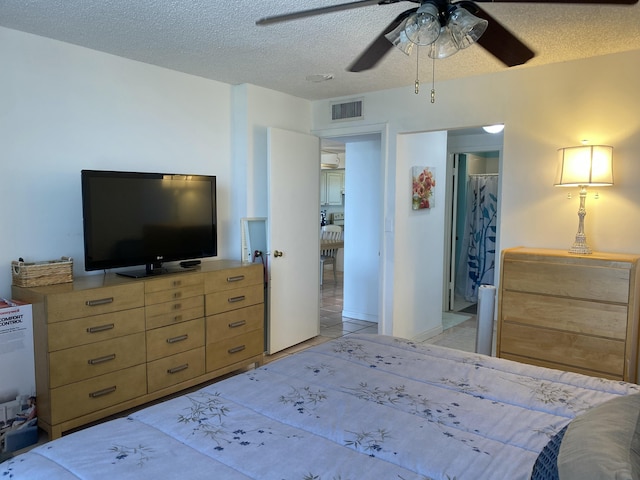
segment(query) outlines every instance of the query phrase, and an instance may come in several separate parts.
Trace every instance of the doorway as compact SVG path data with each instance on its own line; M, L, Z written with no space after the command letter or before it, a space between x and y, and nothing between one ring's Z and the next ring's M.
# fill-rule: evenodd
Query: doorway
M498 218L497 202L499 171L498 164L499 152L491 152L458 154L458 183L455 219L456 234L454 238L452 262L455 266L452 277L453 285L453 302L449 310L475 314L479 286L483 284L494 284L497 224Z
M499 219L499 210L498 205L502 148L502 135L482 134L471 134L473 129L466 135L462 132L455 135L449 145L447 214L444 288L443 293L443 331L476 316L478 287L487 284L496 285L498 272L499 250L497 243Z
M343 223L344 245L338 263L342 270L342 316L352 320L379 323L380 254L383 219L383 169L381 139L381 134L364 134L335 137L326 137L321 139L321 147L325 152L329 149L342 155L337 149L342 146L344 154L343 162L344 174L343 205L336 207L339 212L326 207L327 220L336 223L336 213L340 214L337 221ZM326 275L327 287L331 285L332 275ZM325 209L321 204L321 210Z

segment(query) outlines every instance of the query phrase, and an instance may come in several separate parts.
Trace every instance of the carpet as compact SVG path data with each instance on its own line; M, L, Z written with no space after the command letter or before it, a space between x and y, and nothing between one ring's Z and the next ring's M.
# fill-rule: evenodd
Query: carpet
M470 315L466 315L458 313L448 312L443 312L442 317L442 326L444 331L452 327L462 323L470 319L471 317Z

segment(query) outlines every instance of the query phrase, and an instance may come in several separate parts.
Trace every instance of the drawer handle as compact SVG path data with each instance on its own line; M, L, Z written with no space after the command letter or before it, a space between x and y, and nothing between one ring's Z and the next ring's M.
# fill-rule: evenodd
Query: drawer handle
M178 287L182 285L182 281L180 280L174 280L173 283L173 287Z
M177 303L172 306L172 308L175 310L180 310L182 307L181 303Z
M188 335L186 334L180 336L169 338L165 341L170 344L171 344L186 340L188 339Z
M108 304L113 303L114 299L113 297L107 297L109 298L105 298L93 300L89 300L85 302L86 306L90 306L90 307Z
M96 398L112 393L116 391L116 386L112 386L95 392L89 393L89 397L92 398Z
M173 294L173 298L175 299L178 299L182 297L182 292L176 292Z
M103 363L114 360L116 358L116 354L112 354L97 358L93 359L89 359L87 364L94 365L95 365Z
M102 326L89 327L86 329L87 333L97 333L113 329L116 326L112 323L113 324L100 325Z
M176 315L173 319L174 322L178 322L182 321L182 315Z
M240 296L228 298L228 303L234 303L244 301L246 297L245 295L242 295Z
M172 374L174 374L187 369L189 368L189 364L188 363L175 367L171 368L167 370L167 373Z
M228 351L229 354L239 353L238 352L245 350L246 346L244 345L240 345L242 346L238 346L230 349Z
M240 327L246 325L246 321L244 320L240 320L242 321L233 322L228 324L228 327L231 328L235 328Z
M227 282L229 283L236 282L244 280L245 276L243 275L236 275L238 276L227 277Z

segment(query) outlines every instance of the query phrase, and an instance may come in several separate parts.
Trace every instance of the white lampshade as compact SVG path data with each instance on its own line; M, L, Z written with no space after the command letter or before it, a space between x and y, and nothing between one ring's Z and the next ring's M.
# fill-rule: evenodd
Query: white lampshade
M612 146L596 145L579 146L562 148L558 150L558 169L554 186L608 186L613 185L612 154Z

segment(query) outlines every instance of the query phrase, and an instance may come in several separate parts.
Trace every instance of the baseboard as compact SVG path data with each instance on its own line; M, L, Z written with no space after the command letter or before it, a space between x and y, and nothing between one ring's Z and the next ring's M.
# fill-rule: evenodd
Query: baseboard
M342 317L347 317L353 319L371 322L378 323L378 316L359 312L344 310L343 308L342 313Z
M419 343L441 334L443 331L442 324L434 327L430 329L415 336L412 340Z

